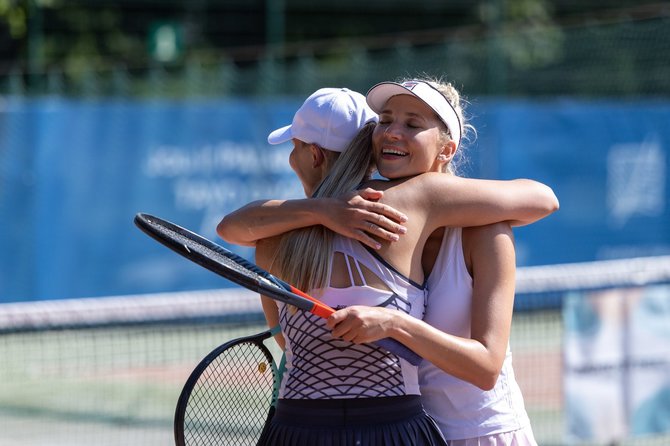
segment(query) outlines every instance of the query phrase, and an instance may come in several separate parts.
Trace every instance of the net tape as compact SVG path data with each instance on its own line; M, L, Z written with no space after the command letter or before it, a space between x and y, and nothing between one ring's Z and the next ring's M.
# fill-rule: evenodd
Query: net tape
M252 317L262 320L262 308L257 293L239 288L110 297L10 303L0 304L0 333L38 329L74 328L95 326L156 323L174 321L189 321L224 317L232 321ZM516 294L524 294L637 286L658 283L670 283L670 256L649 257L602 261L525 267L517 268Z
M516 293L537 293L559 291L582 290L637 286L650 284L670 282L670 256L659 256L655 257L648 257L577 263L549 265L517 268Z
M0 305L0 332L10 332L37 329L77 328L93 326L140 324L182 321L206 320L221 317L244 320L250 316L262 317L262 309L258 294L244 289L221 289L213 290L93 298L71 299L8 303Z

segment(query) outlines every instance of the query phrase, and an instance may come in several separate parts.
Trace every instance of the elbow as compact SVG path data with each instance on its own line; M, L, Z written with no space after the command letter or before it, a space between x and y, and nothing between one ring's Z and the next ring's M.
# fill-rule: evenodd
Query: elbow
M559 210L560 206L559 201L557 197L551 189L550 187L549 189L549 194L550 196L548 202L548 214L550 214Z
M533 223L546 217L555 212L559 209L559 201L552 188L544 184L531 180L532 188L528 194L524 196L525 210L523 216L515 220L510 220L511 226L524 226Z
M500 372L499 368L498 370L483 371L483 372L472 384L484 391L488 391L493 389L497 382Z
M559 209L559 201L553 190L548 186L539 183L539 188L533 200L533 209L529 214L528 219L524 221L524 224L531 223L546 217L555 212Z
M217 234L224 240L228 242L230 242L228 233L227 229L226 218L224 217L217 225L216 230Z
M219 222L216 228L216 231L219 237L225 241L232 244L243 245L247 245L249 241L243 240L240 238L238 233L234 230L234 226L229 221L227 215Z
M483 366L479 365L469 369L468 371L461 369L456 372L453 369L453 363L448 366L439 366L443 371L471 384L484 391L492 390L495 387L501 372L501 367L496 368L491 365Z
M543 195L544 197L542 201L544 203L544 207L545 215L549 215L558 210L560 206L559 201L557 197L552 188L548 187L550 186L543 185Z
M495 387L502 369L502 365L503 361L499 361L491 359L490 360L480 364L472 373L470 383L485 391L491 390Z
M475 385L484 391L489 391L493 389L497 382L498 376L496 373L495 377L493 376L483 380Z

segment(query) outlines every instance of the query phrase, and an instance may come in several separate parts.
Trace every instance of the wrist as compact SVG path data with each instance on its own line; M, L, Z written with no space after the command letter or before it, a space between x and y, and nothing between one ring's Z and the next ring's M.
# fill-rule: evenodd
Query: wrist
M327 217L327 212L329 208L329 198L325 197L321 197L317 198L311 198L305 199L307 203L307 207L310 213L310 217L315 225L320 225L327 226L329 221Z
M399 310L389 310L391 314L389 321L385 329L387 336L395 339L401 341L407 338L409 331L408 332L409 319L413 317L406 313Z

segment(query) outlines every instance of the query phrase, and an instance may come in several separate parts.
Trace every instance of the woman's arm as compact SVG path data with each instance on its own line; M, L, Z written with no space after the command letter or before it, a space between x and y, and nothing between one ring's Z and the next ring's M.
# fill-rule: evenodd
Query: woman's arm
M559 201L553 190L548 186L542 183L528 179L516 179L508 182L508 187L503 190L502 203L508 210L514 210L515 215L506 220L511 226L524 226L535 222L551 214L559 209Z
M423 207L431 210L431 220L439 226L467 227L485 225L505 221L514 226L528 225L556 211L559 207L558 199L551 188L537 181L526 179L504 180L489 180L464 178L442 173L427 173L413 178L405 188L409 187L413 195L423 202Z
M406 220L406 216L387 205L376 202L384 193L370 189L365 189L340 198L327 198L255 201L225 216L217 226L217 232L221 238L230 243L248 246L254 246L258 240L282 234L295 229L321 224L336 232L359 241L373 248L379 249L379 242L371 237L371 235L392 241L397 240L399 234L405 233L405 228L400 224Z
M396 339L449 374L469 382L485 390L493 388L502 367L508 344L513 306L515 273L515 260L512 234L508 224L498 224L482 227L464 229L464 238L468 238L466 253L473 275L473 290L471 314L471 338L458 337L444 332L400 311L376 307L353 306L337 311L327 320L334 336L357 343L371 342L388 336ZM432 300L441 296L431 296Z
M297 200L262 200L252 202L223 217L217 226L217 233L221 238L230 243L246 246L255 246L257 241L285 233L291 230L319 224L315 210L318 203L314 203L310 206L307 199L299 199Z

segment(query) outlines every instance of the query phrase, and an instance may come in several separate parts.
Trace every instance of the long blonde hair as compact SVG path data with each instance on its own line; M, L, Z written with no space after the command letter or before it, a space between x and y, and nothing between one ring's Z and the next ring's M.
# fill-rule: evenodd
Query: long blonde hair
M309 292L327 285L331 267L333 250L332 245L334 233L324 226L318 225L291 231L282 236L275 259L276 263L275 268L279 276L299 289ZM372 145L371 136L375 126L375 122L370 122L363 127L349 145L339 156L333 165L328 175L321 181L312 197L336 197L348 192L356 190L362 182L368 179L372 172Z

